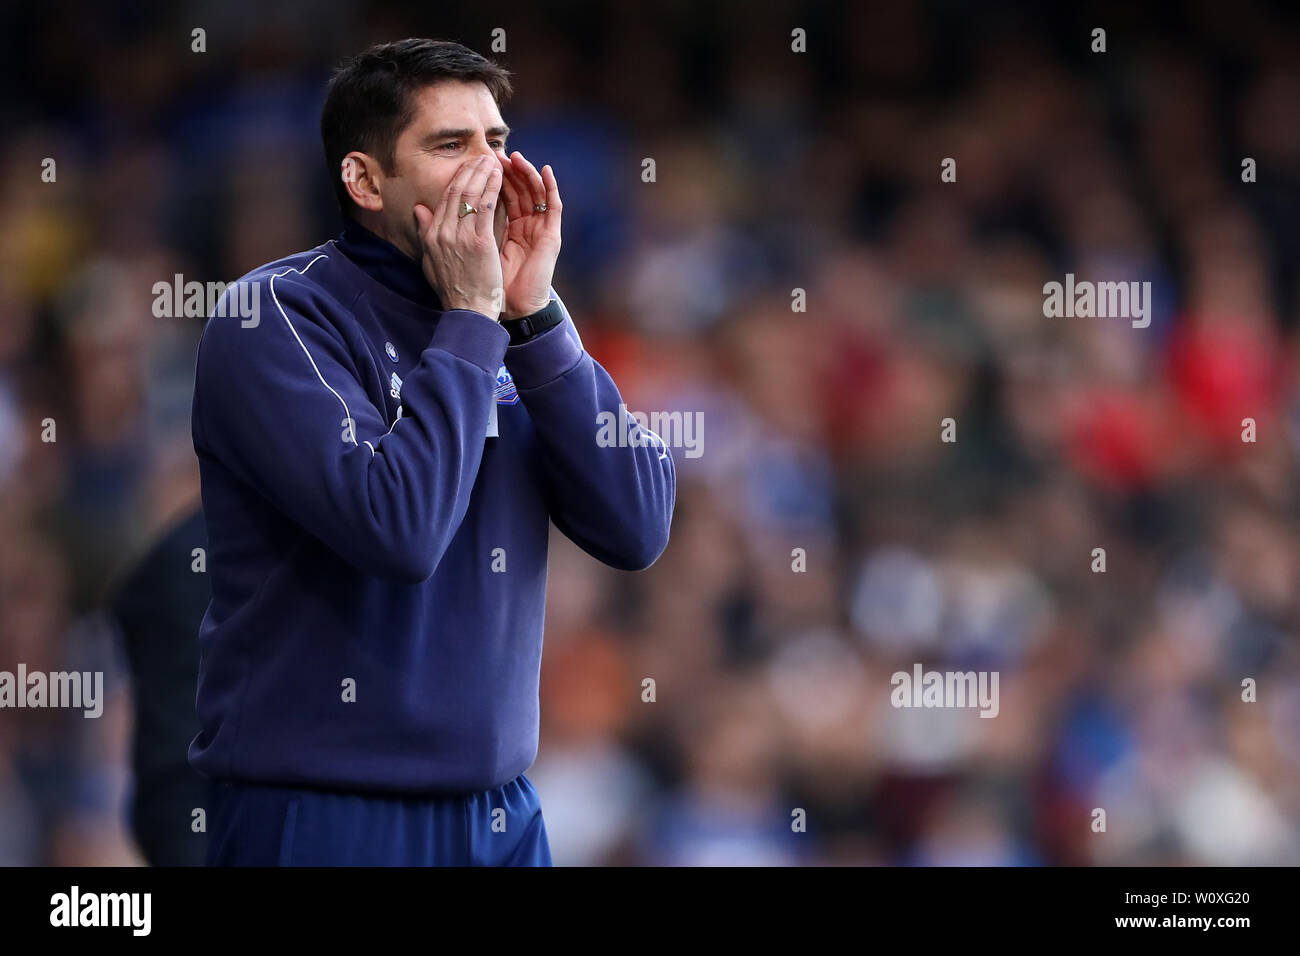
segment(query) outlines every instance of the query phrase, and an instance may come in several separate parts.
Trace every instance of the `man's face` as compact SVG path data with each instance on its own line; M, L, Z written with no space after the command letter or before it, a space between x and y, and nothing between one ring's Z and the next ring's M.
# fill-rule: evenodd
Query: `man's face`
M393 173L384 177L382 214L389 237L403 237L405 250L418 260L422 254L413 206L419 201L433 211L451 180L463 164L487 153L505 157L508 129L488 88L480 82L449 80L422 89L414 94L416 108L414 118L397 138ZM494 215L498 248L502 243L506 222L504 201L497 200Z

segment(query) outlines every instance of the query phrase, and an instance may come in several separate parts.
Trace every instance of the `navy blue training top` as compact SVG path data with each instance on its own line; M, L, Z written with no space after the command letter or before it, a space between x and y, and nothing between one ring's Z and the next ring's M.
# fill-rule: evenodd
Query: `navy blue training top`
M502 785L530 767L537 753L548 521L595 558L619 569L636 570L650 566L666 546L675 498L675 466L663 441L628 417L613 379L584 350L566 308L563 323L516 347L500 324L473 310L444 310L417 262L366 229L350 223L338 239L252 270L207 322L198 353L192 427L209 541L206 564L213 596L201 626L197 703L200 731L189 747L190 763L207 777L361 791L431 793L478 791ZM601 412L625 416L630 441L598 443Z

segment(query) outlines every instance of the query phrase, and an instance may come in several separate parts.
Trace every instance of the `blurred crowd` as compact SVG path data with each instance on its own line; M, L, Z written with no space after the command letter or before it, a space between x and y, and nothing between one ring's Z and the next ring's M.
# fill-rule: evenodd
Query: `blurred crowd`
M1300 527L1296 461L1300 451L1300 31L1294 11L1250 1L1139 11L1120 3L1066 11L998 4L897 3L596 5L331 3L9 4L0 19L7 83L0 114L0 670L104 670L107 702L99 720L60 710L0 710L0 865L136 863L129 825L132 686L108 603L117 581L199 494L188 419L199 319L154 317L152 285L173 278L224 281L339 232L317 130L323 84L335 60L372 42L419 34L461 41L513 70L517 94L503 109L516 148L557 170L566 230L555 287L632 409L703 413L703 455L675 454L680 488L671 544L656 566L635 576L606 569L555 533L550 570L537 785L557 864L1300 864ZM1069 274L1096 281L1150 281L1155 305L1147 329L1118 318L1044 318L1042 285ZM891 707L892 673L925 669L999 672L1000 713ZM807 30L807 53L791 51L792 29ZM1107 52L1092 52L1094 27L1106 28ZM493 28L505 28L506 52L490 51ZM943 159L956 159L956 182L941 181Z

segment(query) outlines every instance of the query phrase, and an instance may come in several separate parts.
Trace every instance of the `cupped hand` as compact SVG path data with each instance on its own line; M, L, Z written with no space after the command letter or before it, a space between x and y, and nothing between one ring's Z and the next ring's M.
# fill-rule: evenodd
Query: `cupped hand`
M504 171L501 192L505 199L507 220L505 235L500 252L504 299L502 318L517 318L538 312L547 305L561 243L562 203L553 169L547 164L540 172L517 150L502 163Z
M422 252L422 268L429 283L436 290L445 309L467 309L482 313L495 320L499 319L504 298L501 257L493 231L496 205L499 201L503 169L494 154L468 161L460 167L433 210L421 203L415 204L414 211ZM460 217L459 212L463 200L479 211Z

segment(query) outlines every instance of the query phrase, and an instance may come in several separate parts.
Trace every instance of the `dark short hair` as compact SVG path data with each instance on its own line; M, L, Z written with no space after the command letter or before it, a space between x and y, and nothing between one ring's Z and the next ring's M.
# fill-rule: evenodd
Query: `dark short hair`
M330 79L321 116L321 131L326 161L342 213L349 217L356 208L340 176L341 161L351 150L360 150L376 157L387 174L394 173L396 140L415 116L414 93L442 80L477 81L485 84L499 107L512 95L509 70L456 42L422 38L411 38L375 45L341 63Z

